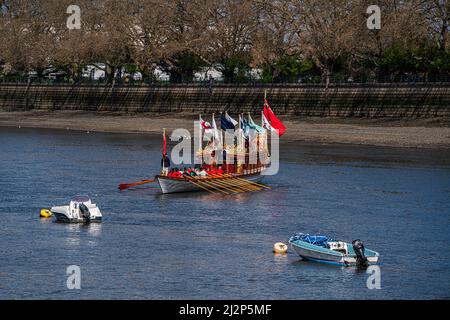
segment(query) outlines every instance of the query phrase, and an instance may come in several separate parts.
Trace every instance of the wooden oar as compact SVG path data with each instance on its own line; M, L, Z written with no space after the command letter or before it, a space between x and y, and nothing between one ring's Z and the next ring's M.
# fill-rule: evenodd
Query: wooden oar
M193 178L188 176L184 176L188 182L189 182L195 185L200 188L205 190L211 193L216 193L216 192L208 188L203 185L200 184L193 181Z
M219 179L209 179L206 181L203 182L205 183L217 186L221 188L221 189L225 189L231 192L236 193L246 192L248 190L246 190L224 183L223 180ZM222 181L219 181L220 180Z
M225 174L223 175L212 175L214 176L212 177L217 176L220 181L229 185L233 186L237 188L243 189L246 191L258 191L262 189L263 188L259 186L249 182L248 180L244 179L236 179L233 175L229 174Z
M219 191L220 192L227 194L229 194L230 193L217 186L213 183L210 181L202 181L202 179L200 178L193 178L197 183L202 184L206 186L211 187L214 189Z
M229 177L224 179L225 181L229 181L237 185L247 186L253 188L260 190L263 188L257 184L251 182L251 181L244 179L237 179L236 177L232 176Z
M212 175L212 177L220 180L221 181L234 184L237 185L253 187L257 188L259 190L262 188L257 184L245 179L238 179L234 176L230 174L224 174L222 175Z
M200 176L196 179L199 181L210 184L215 185L221 188L221 189L225 189L235 193L246 192L248 191L242 188L238 188L235 186L224 182L225 178L229 176L229 174L221 174L223 175L215 174L210 174L210 175L202 177Z
M261 189L244 183L240 181L233 179L234 178L223 177L220 175L213 175L212 177L217 179L212 180L218 184L227 187L236 189L240 192L245 192L261 190Z
M233 175L229 174L224 174L220 175L216 174L211 174L213 175L209 175L206 179L209 180L213 179L214 183L229 185L228 186L236 188L242 192L253 191L257 191L262 189L262 188L256 185L254 185L248 182L248 180L243 179L239 180L234 177Z
M228 185L239 190L242 190L242 192L248 192L260 190L255 188L246 186L246 185L235 183L237 181L228 180L224 180L219 183L225 183L223 184Z
M144 180L137 182L125 184L120 184L119 186L119 190L123 190L132 187L148 183L156 182L155 181L154 179L150 180Z
M250 191L258 191L262 190L262 188L258 186L256 186L252 184L235 179L231 178L232 179L226 179L235 185L241 188L245 188Z
M235 176L233 178L243 181L246 181L247 183L259 186L263 188L269 189L271 188L267 186L259 183L255 182L245 179Z

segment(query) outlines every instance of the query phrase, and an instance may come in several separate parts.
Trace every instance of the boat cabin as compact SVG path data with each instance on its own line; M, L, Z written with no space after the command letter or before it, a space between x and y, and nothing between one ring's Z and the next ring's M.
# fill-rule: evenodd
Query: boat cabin
M327 244L328 249L339 252L346 255L348 254L348 248L347 243L346 243L342 241L328 241Z
M84 195L77 195L79 196L74 196L70 201L69 208L71 217L80 218L81 218L80 213L80 204L85 204L88 208L91 204L91 200L88 196Z

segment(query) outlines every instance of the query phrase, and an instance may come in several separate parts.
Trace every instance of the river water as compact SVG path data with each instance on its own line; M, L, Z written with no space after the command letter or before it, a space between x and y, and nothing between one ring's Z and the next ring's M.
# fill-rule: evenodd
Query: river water
M314 299L423 299L450 298L450 152L445 150L427 150L339 145L308 145L297 143L282 143L281 166L279 174L265 179L271 190L252 193L223 196L201 192L188 194L160 195L156 185L120 192L116 189L119 183L149 178L159 171L161 145L160 136L9 128L0 128L0 260L0 298L49 299ZM285 256L274 255L271 248L274 242L287 240L295 232L324 233L335 239L349 241L360 237L366 246L380 253L380 289L369 290L366 285L369 275L363 271L302 261L292 250ZM74 194L88 194L99 205L104 217L103 224L81 225L58 224L51 219L39 219L39 209L66 204ZM81 269L81 290L68 290L66 268L76 264Z

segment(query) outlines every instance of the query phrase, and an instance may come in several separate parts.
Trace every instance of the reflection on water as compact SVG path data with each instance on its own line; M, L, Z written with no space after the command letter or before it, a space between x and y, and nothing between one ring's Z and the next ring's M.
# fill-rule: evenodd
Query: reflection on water
M102 227L101 223L92 223L88 225L87 226L87 230L89 234L90 235L94 237L98 237L102 235L101 234Z
M119 192L118 184L152 177L159 172L160 138L147 135L105 134L68 131L13 129L0 129L0 216L0 241L4 243L0 268L0 298L73 298L73 293L65 288L67 266L73 264L81 266L83 283L77 299L116 298L233 299L244 298L267 299L401 299L450 297L449 283L441 280L450 277L450 252L446 249L450 240L449 223L450 155L448 150L425 150L336 145L310 145L290 143L282 146L280 174L265 179L271 190L230 195L212 194L203 192L161 195L156 184ZM367 290L367 273L355 269L302 261L291 248L287 255L272 254L273 243L280 241L285 242L296 232L322 233L349 242L357 238L362 239L366 247L381 252L381 290ZM39 209L67 203L74 194L89 194L103 212L103 224L56 224L53 219L39 219ZM432 247L427 240L431 235L433 240ZM411 261L422 261L412 267Z
M68 247L74 247L95 245L97 244L96 237L100 237L101 235L102 226L101 223L82 224L80 223L61 223L53 222L61 226L62 229L64 229L67 235L64 240Z

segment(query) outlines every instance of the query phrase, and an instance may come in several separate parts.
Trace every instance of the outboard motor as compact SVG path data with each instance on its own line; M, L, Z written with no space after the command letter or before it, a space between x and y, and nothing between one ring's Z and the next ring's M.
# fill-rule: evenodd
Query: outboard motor
M79 209L81 213L86 222L90 222L90 212L86 205L85 205L82 203L79 204Z
M368 260L364 253L365 253L365 249L363 244L361 240L359 239L352 241L352 245L356 255L356 263L357 267L362 268L367 268L369 264L368 265Z

